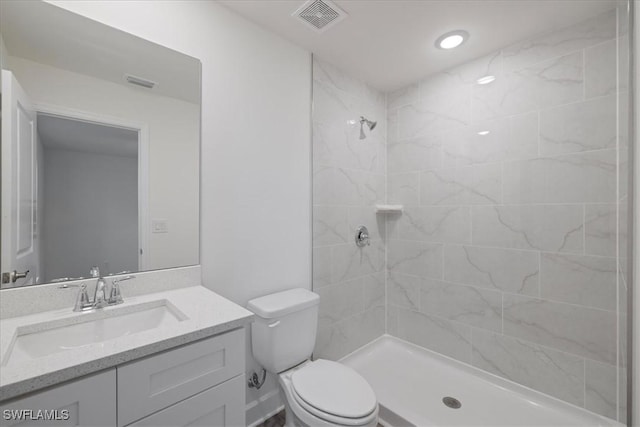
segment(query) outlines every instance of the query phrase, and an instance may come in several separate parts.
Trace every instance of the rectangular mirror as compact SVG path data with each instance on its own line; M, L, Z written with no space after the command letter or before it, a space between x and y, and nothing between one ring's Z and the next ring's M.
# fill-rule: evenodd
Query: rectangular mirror
M196 59L112 28L44 2L2 1L0 5L0 40L2 116L1 121L1 198L0 257L3 288L70 280L88 276L91 268L97 265L102 275L169 268L199 264L199 163L200 141L200 62Z

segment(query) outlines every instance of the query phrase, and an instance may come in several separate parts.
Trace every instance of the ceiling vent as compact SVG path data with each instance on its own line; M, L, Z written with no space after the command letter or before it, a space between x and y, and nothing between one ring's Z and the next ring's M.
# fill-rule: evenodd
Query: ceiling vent
M293 13L292 16L297 17L303 21L304 23L318 32L323 32L343 19L348 15L330 0L309 0L303 4L300 8Z
M125 74L125 79L128 83L150 89L154 88L157 84L156 82L129 74Z

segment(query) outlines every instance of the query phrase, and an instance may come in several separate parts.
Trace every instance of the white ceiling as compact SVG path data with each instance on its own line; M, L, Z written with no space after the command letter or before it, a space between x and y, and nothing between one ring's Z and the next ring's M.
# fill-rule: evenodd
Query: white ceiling
M137 87L124 82L125 73L151 80L159 83L150 93L181 99L193 103L200 104L200 62L196 59L73 13L54 5L39 1L0 1L0 29L9 54L70 71L91 76L126 86L133 89L149 92L149 89Z
M311 51L319 57L384 91L394 90L427 76L473 59L534 35L576 23L613 8L616 0L423 0L335 1L349 16L326 31L319 34L291 16L305 0L222 0L221 3L252 21ZM434 43L437 37L446 32L462 28L470 33L470 39L459 48L448 51L435 48Z
M52 149L76 151L98 154L125 157L137 157L138 145L138 133L132 130L52 116L42 114L38 114L37 121L37 127L40 140L45 148Z

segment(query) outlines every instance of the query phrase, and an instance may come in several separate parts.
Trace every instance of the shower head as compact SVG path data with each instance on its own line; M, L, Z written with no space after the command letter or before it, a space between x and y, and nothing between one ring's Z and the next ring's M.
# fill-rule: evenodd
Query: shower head
M364 125L366 124L370 131L374 130L377 125L377 122L366 119L363 115L360 118L361 129L360 127L360 138L361 140L366 138L366 134L364 132Z

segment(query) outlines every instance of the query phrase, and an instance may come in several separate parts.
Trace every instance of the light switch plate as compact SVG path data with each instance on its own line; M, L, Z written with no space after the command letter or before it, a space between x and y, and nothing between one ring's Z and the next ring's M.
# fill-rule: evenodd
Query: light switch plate
M168 221L165 219L153 219L152 222L152 233L168 233Z

